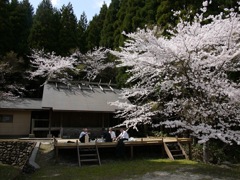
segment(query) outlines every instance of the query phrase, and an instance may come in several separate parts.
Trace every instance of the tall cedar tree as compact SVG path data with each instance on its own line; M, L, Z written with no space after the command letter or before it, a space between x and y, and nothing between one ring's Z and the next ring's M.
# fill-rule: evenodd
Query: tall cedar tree
M142 25L143 19L141 19L140 13L141 9L145 6L145 0L130 0L132 1L128 1L128 5L127 14L125 17L123 24L123 27L124 31L129 32L133 32L138 28L140 28L145 25L143 23Z
M124 1L120 1L120 6L117 15L117 19L114 23L114 30L115 28L114 35L114 48L116 48L122 45L125 40L124 36L122 34L123 31L128 32L132 32L136 31L137 28L144 28L145 25L156 24L156 19L155 17L158 3L157 0L147 0L149 1L141 0L142 1L136 0L122 0Z
M28 0L23 0L23 1L19 3L18 0L12 0L10 6L9 16L9 20L11 31L11 41L8 43L11 44L11 50L15 52L19 55L24 56L29 53L29 50L27 40L30 33L30 31L32 24L33 12L33 8L29 2Z
M73 50L77 49L77 19L75 15L74 16L73 8L71 3L67 3L69 4L67 6L63 5L61 9L61 18L60 20L61 26L59 34L59 45L60 55L65 56L69 55L71 54L71 50Z
M10 50L9 44L11 35L10 32L10 24L8 18L9 20L9 1L7 0L1 0L0 3L0 57L2 57L6 52Z
M33 23L30 34L29 39L29 44L31 48L40 50L43 49L47 52L51 52L53 51L57 53L60 53L59 48L59 41L58 41L60 25L60 17L59 12L55 9L53 7L50 0L43 0L39 5L36 11L36 15L34 16Z
M122 36L121 34L123 31L122 25L125 17L126 15L126 10L128 6L127 7L128 3L128 0L121 0L120 3L120 7L118 12L117 13L117 20L114 24L114 47L117 48L122 45L123 45L123 41L121 37Z
M140 18L143 23L142 23L141 27L144 27L146 25L151 26L155 24L156 24L156 20L157 8L159 5L159 4L158 0L146 0L145 3L144 7L141 9L139 13L140 13Z
M106 17L104 21L103 28L101 32L101 36L100 45L108 48L113 49L114 45L114 24L117 20L117 12L119 11L120 5L120 0L112 0L111 4L110 4L107 12Z
M83 12L80 17L78 24L77 30L78 44L79 51L82 53L86 53L87 51L87 45L86 36L86 32L88 25L87 17L85 13L86 12Z
M105 2L101 8L99 15L95 15L92 20L93 21L90 21L87 31L87 40L88 46L87 44L88 50L92 50L99 47L100 46L101 32L103 28L104 20L105 19L108 8Z

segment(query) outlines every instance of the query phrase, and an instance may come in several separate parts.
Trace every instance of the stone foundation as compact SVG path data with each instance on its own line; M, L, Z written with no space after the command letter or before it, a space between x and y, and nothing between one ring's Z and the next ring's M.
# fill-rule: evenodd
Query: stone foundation
M4 164L7 164L12 166L19 167L24 172L29 172L35 170L29 165L28 161L34 148L36 143L35 142L31 142L13 141L0 141L0 162Z

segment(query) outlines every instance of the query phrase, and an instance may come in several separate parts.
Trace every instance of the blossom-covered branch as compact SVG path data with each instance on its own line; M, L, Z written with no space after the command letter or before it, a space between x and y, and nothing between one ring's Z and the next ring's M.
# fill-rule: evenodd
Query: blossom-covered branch
M177 133L188 130L202 142L206 142L211 138L216 138L228 143L234 142L240 143L240 108L239 104L240 100L240 86L239 81L234 81L229 77L229 73L234 72L240 72L240 15L232 11L223 18L222 14L215 16L209 16L204 18L203 14L197 14L193 22L188 22L181 20L174 30L169 32L172 34L171 38L160 37L156 37L156 29L139 30L133 33L125 34L128 38L123 48L119 51L111 51L111 53L118 57L121 63L118 67L130 67L128 71L130 72L131 76L127 81L134 85L130 88L124 89L122 96L129 99L133 103L127 105L120 102L113 103L123 110L118 112L118 117L127 119L121 124L130 127L136 127L137 124L150 121L155 126L165 125L167 127L178 127ZM205 11L208 5L204 2ZM148 120L153 118L159 121ZM206 20L208 20L209 24L205 24Z
M85 79L86 78L89 80L94 80L96 77L98 75L104 70L109 67L110 68L116 67L114 62L106 62L108 50L101 48L100 48L90 52L90 51L85 54L82 54L79 52L74 53L73 56L78 58L78 63L83 65L84 66L82 70L83 71L86 73Z
M46 78L45 83L51 79L59 79L57 80L67 83L70 79L71 81L71 76L65 71L69 70L74 71L76 70L74 66L75 63L76 65L77 59L73 56L67 57L63 57L55 55L55 53L49 53L45 54L43 50L41 51L36 51L34 50L32 55L31 58L31 65L33 69L29 72L30 76L29 77L30 79L34 79L36 77L42 77Z
M25 90L25 88L19 84L11 82L9 82L6 80L6 76L10 76L8 75L11 74L12 69L8 62L1 62L0 65L0 100L14 100L20 96L21 95L22 95Z
M52 79L54 79L67 84L71 83L73 79L72 75L81 72L86 72L86 77L90 80L95 79L97 75L107 67L112 67L115 65L112 63L105 63L106 56L107 50L98 49L92 52L88 52L87 54L82 54L78 52L73 53L70 57L63 57L55 55L55 53L49 53L45 54L44 51L33 51L31 58L32 70L28 73L30 74L29 78L32 79L39 76L45 78L45 83Z

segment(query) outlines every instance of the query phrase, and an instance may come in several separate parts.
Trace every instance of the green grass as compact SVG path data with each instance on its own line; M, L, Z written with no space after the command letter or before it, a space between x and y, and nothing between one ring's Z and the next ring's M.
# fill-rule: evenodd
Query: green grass
M19 176L19 175L21 171L19 168L16 168L8 165L0 164L0 179L3 180L10 180L14 179Z
M78 167L76 162L71 164L60 161L60 163L55 163L52 150L48 150L44 147L42 147L37 159L37 163L42 167L34 173L26 175L22 174L15 170L3 170L2 172L2 167L7 168L4 166L0 166L0 175L3 171L6 177L0 176L0 180L1 179L10 179L16 177L16 173L18 173L17 179L21 180L32 179L64 180L76 180L80 179L93 180L118 179L125 179L142 177L144 174L153 172L158 171L162 171L171 173L182 172L188 172L192 174L199 174L208 175L215 178L230 179L238 179L240 176L240 168L238 167L229 169L218 167L220 166L209 165L187 160L182 160L172 161L167 159L163 159L139 158L132 160L117 160L113 159L109 160L104 160L101 166L94 165L90 166L86 165L81 167ZM10 172L15 172L15 175L10 175Z
M168 160L160 159L152 160L154 159L139 159L137 160L115 161L104 164L101 166L84 166L80 168L76 166L69 166L57 164L51 164L47 166L43 167L39 170L32 174L28 175L19 175L17 179L38 179L61 180L74 180L81 179L92 180L115 179L123 179L140 177L147 173L150 173L156 171L161 171L173 173L180 169L185 172L189 172L193 174L201 174L208 175L215 178L219 178L228 179L230 178L235 179L239 179L240 175L239 169L226 169L211 165L208 165L185 160L172 161Z

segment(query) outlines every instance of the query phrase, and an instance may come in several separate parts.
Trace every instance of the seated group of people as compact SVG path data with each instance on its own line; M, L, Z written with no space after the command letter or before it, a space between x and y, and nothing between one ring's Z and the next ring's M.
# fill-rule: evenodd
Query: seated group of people
M102 134L101 134L103 139L107 142L117 141L116 152L116 156L119 158L123 158L125 156L125 152L124 141L129 139L129 135L128 135L127 131L126 131L122 128L120 129L120 133L116 138L116 133L111 129L113 128L109 128L108 131L104 129L102 129ZM90 133L89 133L87 128L84 128L82 132L80 134L79 138L80 142L84 143L85 142L89 142L89 137Z
M120 129L120 133L116 138L116 134L111 127L110 129L109 127L108 131L104 129L102 129L102 138L106 141L104 142L120 141L128 140L129 139L129 135L128 135L127 131L126 131L122 128ZM84 128L82 132L80 134L79 138L80 142L85 142L87 138L87 142L89 139L89 133L87 128Z

